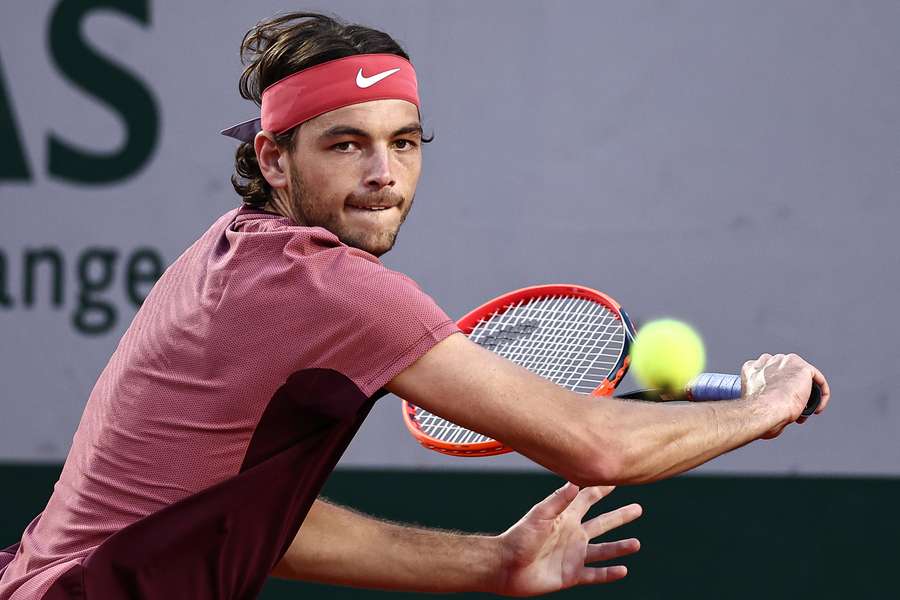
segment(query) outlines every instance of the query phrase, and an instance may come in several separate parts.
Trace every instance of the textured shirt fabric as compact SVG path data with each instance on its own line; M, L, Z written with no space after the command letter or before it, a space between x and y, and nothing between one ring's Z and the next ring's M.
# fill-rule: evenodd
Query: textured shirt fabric
M411 279L387 268L374 256L345 245L324 228L301 227L278 215L245 208L226 213L165 272L137 313L91 393L62 472L45 510L27 527L13 558L0 575L0 600L60 597L96 597L80 569L107 539L117 549L108 553L142 574L126 585L149 591L167 553L190 566L191 534L203 545L209 536L223 537L199 570L218 570L205 581L185 582L199 596L221 597L252 592L281 557L326 478L384 385L457 328L451 320ZM47 593L64 573L71 579L66 596ZM260 573L226 573L225 562L237 571L249 563ZM146 556L126 560L121 553L139 552L148 538ZM193 535L188 528L201 521L209 528ZM115 534L132 536L115 545Z

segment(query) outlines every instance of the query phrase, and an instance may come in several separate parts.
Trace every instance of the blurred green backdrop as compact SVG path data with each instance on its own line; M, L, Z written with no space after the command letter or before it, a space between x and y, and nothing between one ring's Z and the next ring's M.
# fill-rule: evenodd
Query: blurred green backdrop
M625 561L631 571L627 579L610 585L570 590L553 595L560 598L602 597L620 599L691 598L883 598L900 596L895 579L900 522L891 508L900 502L900 479L688 476L648 485L618 489L594 511L638 501L644 506L645 516L617 532L616 537L640 537L644 549ZM556 477L539 473L490 473L418 471L339 470L332 475L323 493L332 500L389 519L460 530L492 532L503 530L560 483ZM3 509L0 513L0 544L13 543L48 498L62 465L1 465ZM265 600L296 598L383 598L393 594L272 580L261 597ZM481 496L473 502L470 492L476 489ZM489 595L467 594L474 599Z

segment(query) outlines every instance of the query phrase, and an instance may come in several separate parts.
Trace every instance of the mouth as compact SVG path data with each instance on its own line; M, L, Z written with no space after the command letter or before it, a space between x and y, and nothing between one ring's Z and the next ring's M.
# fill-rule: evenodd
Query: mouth
M379 223L394 219L405 211L405 200L401 195L392 191L382 190L375 193L356 193L348 195L344 200L344 209L348 215L358 219L363 219L367 222L374 220Z
M346 205L350 208L355 210L372 211L374 212L386 210L393 207L391 206L383 206L379 205L373 206L364 206L354 205Z

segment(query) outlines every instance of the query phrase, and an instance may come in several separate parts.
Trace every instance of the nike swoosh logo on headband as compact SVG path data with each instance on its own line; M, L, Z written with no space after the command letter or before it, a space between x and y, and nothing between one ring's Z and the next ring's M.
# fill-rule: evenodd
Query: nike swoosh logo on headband
M385 71L369 77L365 77L363 74L362 68L360 68L357 74L356 81L356 85L360 88L365 89L392 75L400 70L400 68L396 68Z

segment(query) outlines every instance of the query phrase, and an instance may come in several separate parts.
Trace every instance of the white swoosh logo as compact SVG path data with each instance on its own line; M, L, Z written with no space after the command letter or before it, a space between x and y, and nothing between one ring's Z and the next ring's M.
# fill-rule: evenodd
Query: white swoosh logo
M396 68L379 73L370 77L365 77L363 74L362 68L360 68L356 78L356 85L360 88L365 89L392 75L400 70L400 68Z

